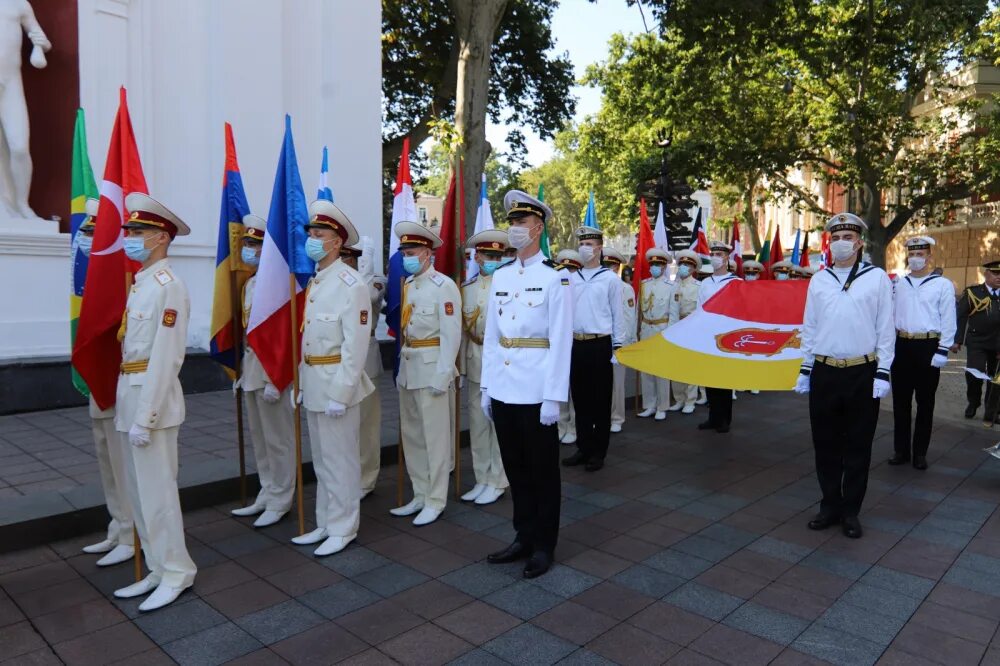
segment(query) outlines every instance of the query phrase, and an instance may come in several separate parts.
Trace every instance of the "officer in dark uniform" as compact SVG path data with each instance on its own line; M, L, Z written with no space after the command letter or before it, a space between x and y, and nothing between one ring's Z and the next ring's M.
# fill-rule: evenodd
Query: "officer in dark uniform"
M967 367L993 378L997 371L997 356L1000 349L998 342L1000 335L1000 260L984 263L984 283L966 288L958 300L956 344L950 349L954 352L959 351L964 343L967 349ZM983 399L982 392L983 379L966 372L968 406L965 411L965 418L973 418ZM991 404L992 383L987 381L985 402L987 406L983 421L990 424L994 419L997 404Z

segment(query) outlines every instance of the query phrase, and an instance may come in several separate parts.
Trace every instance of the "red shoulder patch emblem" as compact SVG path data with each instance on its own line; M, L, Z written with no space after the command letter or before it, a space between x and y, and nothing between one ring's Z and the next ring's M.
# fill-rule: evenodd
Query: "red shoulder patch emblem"
M363 325L367 325L368 323L368 312L367 310L364 310L360 311L360 324Z
M173 309L164 309L162 317L162 325L165 327L174 327L177 317L177 311Z
M454 307L452 302L446 302L445 305L445 311L446 315L450 316L454 314Z

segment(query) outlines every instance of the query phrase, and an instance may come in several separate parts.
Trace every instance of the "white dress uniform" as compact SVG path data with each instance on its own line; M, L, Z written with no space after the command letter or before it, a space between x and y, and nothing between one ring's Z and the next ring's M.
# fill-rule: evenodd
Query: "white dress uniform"
M853 518L858 515L866 492L873 438L878 419L879 399L874 397L873 386L876 380L888 381L894 356L895 330L893 320L892 285L883 269L859 262L852 268L828 268L819 272L810 280L801 332L802 374L806 378L809 394L809 407L818 478L823 497L819 515L825 518ZM866 226L855 215L841 214L828 221L827 230L833 232L846 229L862 233Z
M123 441L116 429L115 419L116 415L114 406L102 411L90 396L89 403L89 414L99 470L106 506L110 516L105 545L99 549L85 549L85 552L108 552L118 548L118 553L111 557L102 558L97 562L97 566L105 566L127 560L134 552L132 511L128 496L124 446L128 443Z
M122 439L126 475L134 518L150 573L143 581L116 591L116 596L127 598L141 595L157 587L156 591L140 606L140 610L152 610L172 601L185 589L193 584L197 569L187 551L177 483L178 460L177 435L185 416L185 400L178 374L185 358L190 305L187 289L164 258L137 272L126 305L121 371L117 387L115 425ZM144 194L131 193L126 197L125 206L132 214L126 226L152 228L183 235L188 232L186 225L159 203ZM130 443L130 433L133 428L148 429L148 443Z
M408 277L404 283L401 318L401 333L403 337L397 381L400 397L401 432L406 466L413 489L413 501L396 515L411 515L417 508L429 510L419 522L424 525L424 519L434 520L446 506L453 449L453 425L451 417L452 386L457 374L456 363L461 342L461 295L458 287L451 279L429 266L422 273ZM439 246L442 241L432 232L416 223L402 222L395 225L402 246L416 244L428 247Z
M691 268L691 274L683 279L679 275L673 283L670 298L668 326L673 326L694 312L697 308L700 289L700 284L694 276L698 268ZM671 406L671 410L682 409L683 413L689 414L694 412L696 402L698 398L698 386L671 380L671 388L676 404ZM688 250L684 250L678 253L678 262L682 259L686 253L694 257L695 261L700 262L698 255Z
M307 285L302 342L302 360L299 367L302 404L305 408L314 468L317 477L316 504L316 532L299 542L314 543L320 538L328 540L316 551L316 555L328 555L339 551L356 536L359 525L361 489L360 444L360 403L374 388L364 371L370 336L371 303L368 288L361 276L339 258L318 272ZM310 205L310 226L330 228L338 232L349 246L357 238L353 226L342 211L331 202L320 200Z
M363 497L374 490L380 471L381 441L381 422L382 416L380 391L378 387L378 379L383 373L381 352L375 333L385 295L385 276L373 275L367 279L371 306L371 330L365 367L365 373L372 381L374 389L361 403L360 451L361 459L361 489Z
M674 289L668 278L664 260L663 271L660 277L652 277L642 281L640 289L639 306L641 314L640 323L640 339L644 340L659 335L667 328ZM670 380L643 373L641 377L643 415L650 416L655 414L657 419L662 419L664 414L670 407ZM667 254L660 249L662 256L658 261L663 261ZM647 255L647 259L651 258L651 249Z
M623 346L635 343L637 339L638 327L638 309L634 290L631 284L619 279L621 283L621 293L624 336L622 342ZM616 363L613 367L613 385L612 396L611 425L613 433L619 431L625 420L625 387L626 367Z
M571 395L568 400L560 403L560 411L558 425L558 434L560 443L568 445L575 444L577 439L575 407ZM563 249L556 255L555 262L558 270L564 270L568 273L579 270L583 265L582 259L577 251L572 249Z

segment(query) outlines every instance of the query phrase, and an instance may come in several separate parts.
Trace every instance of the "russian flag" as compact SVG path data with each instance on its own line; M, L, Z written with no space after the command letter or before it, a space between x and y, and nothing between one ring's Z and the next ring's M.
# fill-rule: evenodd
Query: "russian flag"
M334 196L332 190L328 184L328 149L324 145L322 154L322 158L317 197L318 200L326 200L334 203Z
M487 194L487 181L485 172L481 178L481 188L479 205L477 212L474 230L474 234L495 228ZM479 268L478 264L475 260L475 252L473 249L473 253L468 263L466 274L466 279L470 280L479 274Z
M278 390L284 390L293 380L293 368L299 361L292 356L292 335L299 336L300 330L294 330L291 318L291 293L295 293L299 318L303 311L304 289L314 271L314 263L305 255L304 246L307 235L305 229L308 219L308 210L297 163L292 133L290 116L285 116L285 132L276 175L248 326L248 343L255 352L269 378Z
M402 281L406 277L402 265L402 256L399 250L399 239L392 230L399 221L418 222L418 218L410 173L408 153L409 149L409 138L405 137L403 143L402 152L396 178L390 232L386 295L386 322L389 329L389 334L396 338L396 361L394 367L394 377L398 370L398 361L401 341L397 333L400 329L400 322L402 302Z

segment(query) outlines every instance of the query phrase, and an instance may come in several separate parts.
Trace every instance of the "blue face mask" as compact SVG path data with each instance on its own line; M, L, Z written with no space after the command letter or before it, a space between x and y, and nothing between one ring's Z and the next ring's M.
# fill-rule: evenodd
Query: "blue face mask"
M497 268L501 265L501 262L494 260L488 260L490 261L485 261L482 267L482 271L485 275L489 276L493 274Z
M313 261L318 263L326 257L329 253L329 251L324 249L324 241L318 238L311 237L306 240L305 247L306 255Z
M243 263L252 266L256 266L259 264L260 258L257 254L255 248L243 247L241 251L241 258Z
M151 253L151 249L145 247L145 237L130 237L124 239L124 250L127 257L137 262L144 263L148 259Z
M689 277L691 273L691 268L687 265L680 265L678 268L678 276L683 279Z
M745 280L748 281L755 281L758 279L758 275L754 274L746 274L745 276Z
M775 279L780 281L789 279L789 274L787 273L777 273L776 272Z
M405 256L403 259L403 269L409 274L413 275L420 271L421 267L421 262L419 257L415 256Z
M659 278L663 273L663 268L658 265L654 265L650 267L651 275L655 278Z
M85 256L89 257L92 249L92 237L78 232L77 241L78 248Z

